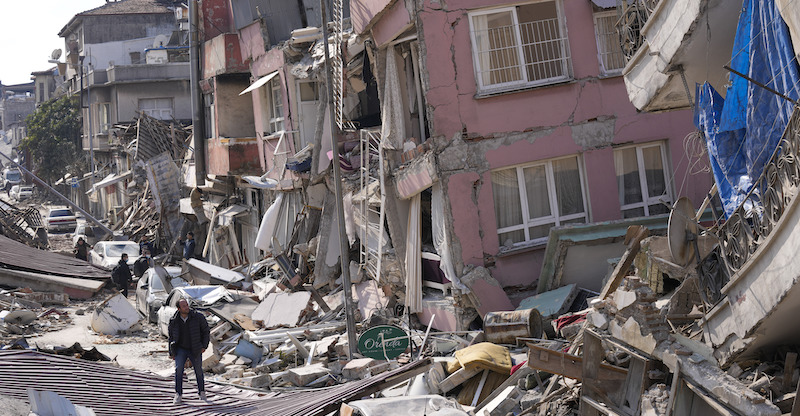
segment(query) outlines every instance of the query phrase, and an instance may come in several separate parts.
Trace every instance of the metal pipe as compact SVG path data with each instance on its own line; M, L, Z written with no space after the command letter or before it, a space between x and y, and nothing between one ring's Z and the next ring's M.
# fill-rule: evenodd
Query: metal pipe
M189 0L189 7L190 31L190 86L192 105L192 120L194 143L195 174L196 186L203 186L205 183L206 169L205 150L205 127L203 123L203 117L202 96L199 89L200 75L199 59L198 18L198 4L197 0Z
M329 50L326 8L326 0L320 0L322 23L324 51L326 70L326 79L328 95L328 103L330 115L331 146L333 150L332 168L334 175L334 184L341 254L340 259L345 306L349 353L349 358L352 359L357 351L357 343L355 321L354 317L350 274L349 267L349 246L346 233L342 195L342 183L339 158L338 136L339 132L334 107L332 69Z

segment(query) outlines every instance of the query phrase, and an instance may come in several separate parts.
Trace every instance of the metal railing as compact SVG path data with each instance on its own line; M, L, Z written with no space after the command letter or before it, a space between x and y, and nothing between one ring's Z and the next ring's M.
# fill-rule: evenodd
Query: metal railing
M641 31L647 21L652 15L655 8L660 0L634 0L629 2L628 0L617 0L617 9L619 17L616 23L616 28L619 34L622 51L626 62L630 61L635 53L642 45L644 41Z
M382 252L382 248L384 244L385 213L383 208L385 204L383 157L383 152L380 145L381 141L380 132L368 130L360 130L360 194L364 199L356 213L360 220L361 227L358 232L360 241L360 246L359 262L360 268L377 281L380 281ZM371 204L371 199L379 199L379 204ZM377 216L378 221L374 222Z
M744 267L773 231L788 207L795 201L800 183L800 165L798 159L800 155L800 107L795 107L781 140L759 178L755 181L753 187L730 217L719 227L717 234L719 238L723 260L729 276L732 276Z

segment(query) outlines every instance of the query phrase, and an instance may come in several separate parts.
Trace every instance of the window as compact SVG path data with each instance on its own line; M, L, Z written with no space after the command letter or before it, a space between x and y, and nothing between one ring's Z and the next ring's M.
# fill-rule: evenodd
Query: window
M613 11L599 12L594 14L596 38L598 50L598 57L601 73L605 75L615 75L620 74L625 65L625 61L622 52L619 35L616 29L617 14L614 10Z
M45 99L44 98L45 89L44 84L43 82L40 82L36 85L38 86L39 98L39 102L44 102Z
M95 133L106 133L111 126L110 115L110 103L96 103L97 124L95 128Z
M571 223L586 223L588 218L583 187L583 173L577 156L547 161L547 162L504 169L491 172L492 185L499 240L501 248L507 248L524 243L540 243L546 241L551 227Z
M641 146L631 147L615 150L614 155L620 202L623 218L629 218L661 214L669 212L669 207L663 203L669 204L672 200L668 186L668 177L664 167L667 166L665 149L660 143Z
M138 64L142 63L141 60L141 52L135 51L137 52L129 52L129 56L131 61L131 64Z
M555 1L546 1L530 4L470 13L471 38L479 92L495 92L564 81L570 79L570 59L565 27L560 4Z
M149 99L139 99L139 110L143 113L160 120L168 120L172 119L173 110L172 109L172 98L153 98Z
M280 81L280 77L274 77L263 87L259 89L262 101L265 105L262 116L263 126L269 130L265 133L269 134L284 130L283 101Z

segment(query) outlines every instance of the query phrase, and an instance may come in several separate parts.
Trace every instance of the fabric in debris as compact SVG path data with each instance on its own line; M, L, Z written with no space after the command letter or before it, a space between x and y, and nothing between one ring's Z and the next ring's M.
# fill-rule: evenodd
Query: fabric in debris
M466 293L469 293L469 288L462 283L456 275L451 257L451 253L448 234L444 216L444 203L443 188L441 183L435 183L432 187L431 205L432 225L432 234L434 246L440 257L439 266L447 279L458 289Z
M695 124L705 135L713 172L726 217L730 216L753 188L780 141L793 109L791 102L731 72L731 84L724 99L707 83L697 88ZM734 42L731 68L795 100L800 96L800 70L795 59L786 25L780 16L774 0L745 0Z
M555 323L556 331L560 332L562 328L574 324L582 322L586 320L586 313L582 314L578 314L568 315L562 316L556 319L555 318Z
M452 374L460 368L471 369L475 368L488 370L506 375L509 375L513 365L512 360L507 348L490 342L482 342L462 349L455 352L454 355L457 361L448 362L448 373Z
M420 221L421 205L421 193L412 197L408 215L407 230L406 255L405 262L406 270L406 288L405 305L411 313L422 312L422 276L421 253L421 225Z
M272 246L272 238L274 235L277 222L281 207L284 197L284 193L279 193L275 201L268 209L265 213L262 219L255 242L255 247L268 252Z
M474 376L464 383L462 384L462 388L456 398L456 399L460 404L467 405L478 404L487 398L496 389L500 387L509 376L508 374L503 374L496 372L490 371L486 378L477 400L474 399L483 377L483 372L480 373Z
M382 106L381 110L382 118L381 136L383 140L381 144L383 148L397 150L402 149L402 144L406 137L405 124L403 110L403 106L398 103L403 103L403 99L400 89L400 83L397 65L398 55L394 46L386 49L385 60L386 60L384 82L384 93L382 99Z

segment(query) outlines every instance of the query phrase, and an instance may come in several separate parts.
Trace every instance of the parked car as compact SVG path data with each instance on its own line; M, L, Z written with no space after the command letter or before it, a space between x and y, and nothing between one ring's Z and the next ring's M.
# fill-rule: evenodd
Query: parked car
M128 266L132 267L134 262L139 258L139 244L131 241L100 241L95 243L93 248L89 253L89 262L100 267L110 270L118 264L123 253L128 253Z
M163 336L168 336L168 328L169 322L177 310L177 304L180 299L185 298L193 305L202 307L211 305L222 300L229 302L234 301L233 295L226 289L222 286L216 285L208 285L204 286L187 286L174 288L169 294L163 305L157 312L157 319L159 331Z
M2 172L2 177L3 189L9 191L12 186L20 184L22 180L22 175L20 171L16 168L5 168Z
M10 198L12 198L19 201L23 199L28 198L33 196L33 185L15 185L11 187L9 194Z
M182 270L181 267L170 266L170 267L155 266L147 269L138 282L135 295L136 309L147 318L149 322L158 323L157 315L158 311L163 305L173 288L187 286L190 284L179 276Z
M93 245L99 241L103 236L104 238L104 233L100 227L92 224L86 223L78 223L74 231L72 240L73 246L77 244L78 238L82 237L87 244Z
M65 230L74 230L77 224L77 219L74 213L71 209L64 207L53 207L49 209L45 219L45 225L48 231Z

